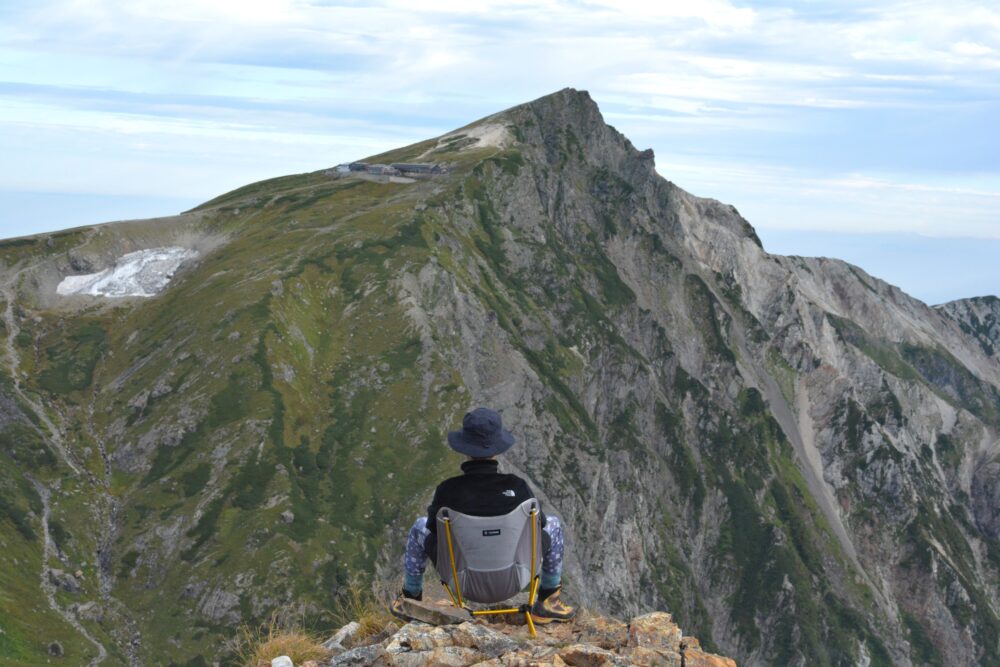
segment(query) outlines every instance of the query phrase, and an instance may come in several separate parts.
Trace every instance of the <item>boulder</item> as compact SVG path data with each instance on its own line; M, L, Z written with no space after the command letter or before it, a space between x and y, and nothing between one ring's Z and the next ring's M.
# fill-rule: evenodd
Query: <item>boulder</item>
M716 655L703 652L700 648L690 648L684 650L684 667L736 667L736 663L734 660Z
M515 651L519 648L519 644L507 635L484 625L471 622L466 622L455 627L451 634L453 642L458 646L475 649L480 653L489 658L494 658Z
M240 599L238 595L220 588L216 588L204 595L199 605L198 609L202 616L215 622L222 622L235 623L239 621L239 609Z
M89 601L71 608L80 619L99 623L104 620L104 609L94 601Z
M392 656L390 664L394 667L465 667L482 662L484 656L474 649L456 646L446 646L427 651L406 652Z
M49 578L52 584L61 590L68 593L78 593L81 589L78 579L71 574L58 569L51 569L49 572Z
M334 657L326 663L326 667L373 667L377 665L391 665L385 650L380 644L358 647L347 651L339 655Z
M629 660L629 664L641 667L686 667L683 656L679 653L668 649L643 647L633 647L625 650L625 654Z
M465 610L458 608L446 603L437 603L429 601L420 601L408 598L402 598L400 610L404 615L416 620L433 625L443 625L460 624L471 620L471 614Z
M665 612L653 612L633 618L628 627L628 646L634 648L644 648L665 649L679 654L682 635L680 628L674 623L670 614Z
M574 667L625 667L633 663L611 651L587 644L574 644L559 651L558 656L565 664Z
M385 648L387 653L394 654L412 651L424 651L446 646L450 646L454 643L451 634L443 628L420 622L410 622L391 637Z
M352 621L338 630L337 632L323 643L324 648L330 651L334 655L340 654L351 648L361 628L359 623Z
M625 623L618 620L601 616L586 615L575 622L574 627L580 634L580 638L588 643L613 651L618 651L627 645L629 637L629 626Z

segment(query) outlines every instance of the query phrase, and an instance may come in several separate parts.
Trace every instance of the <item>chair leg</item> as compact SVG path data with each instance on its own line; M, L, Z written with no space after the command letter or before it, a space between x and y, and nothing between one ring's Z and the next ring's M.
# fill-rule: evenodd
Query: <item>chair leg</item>
M536 577L532 581L529 589L529 593L528 602L529 606L534 605L537 593L540 586L540 577Z
M532 581L529 590L528 603L523 605L519 608L476 610L470 612L473 617L478 616L485 616L517 613L524 612L530 635L533 638L537 637L536 627L533 620L531 612L540 583L540 578L536 576ZM442 585L445 589L453 605L458 608L464 608L464 606L460 605L450 587L446 582L442 581Z
M532 579L529 589L528 604L527 602L525 614L531 637L535 637L537 636L531 612L533 608L540 583L540 577L536 576Z
M454 607L460 607L455 598L455 597L450 588L446 583L442 581L442 585L445 589Z

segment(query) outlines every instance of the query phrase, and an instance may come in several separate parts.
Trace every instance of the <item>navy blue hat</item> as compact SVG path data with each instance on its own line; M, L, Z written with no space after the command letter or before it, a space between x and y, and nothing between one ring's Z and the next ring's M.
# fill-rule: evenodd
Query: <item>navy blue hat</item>
M485 458L501 454L510 448L515 442L515 438L510 432L503 429L500 413L487 408L476 408L464 416L462 430L449 432L447 438L450 447L461 454L476 458Z

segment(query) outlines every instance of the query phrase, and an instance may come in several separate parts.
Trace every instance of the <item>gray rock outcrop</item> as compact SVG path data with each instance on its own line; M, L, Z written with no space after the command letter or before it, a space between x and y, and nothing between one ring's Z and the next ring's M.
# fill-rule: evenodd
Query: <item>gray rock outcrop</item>
M331 658L325 667L435 667L479 665L483 667L511 667L519 665L538 667L592 666L599 667L736 667L735 661L702 650L697 639L683 635L668 613L656 612L634 618L628 623L598 616L590 617L575 624L546 626L540 630L538 638L529 638L524 625L485 624L468 621L458 624L437 626L416 621L407 624L382 641L359 646Z
M359 577L398 583L402 539L438 481L457 472L444 436L471 406L499 409L521 443L503 457L502 466L527 478L547 511L561 516L568 535L564 581L569 597L595 612L628 617L663 608L706 644L749 665L1000 665L1000 358L996 355L998 299L968 299L932 308L844 261L770 255L735 207L689 194L656 173L654 158L608 125L587 93L566 90L485 118L453 133L379 156L378 162L435 162L447 172L415 183L383 183L316 172L251 184L174 218L106 225L3 246L8 366L0 406L0 500L17 530L3 533L36 554L51 545L28 474L53 486L51 515L68 528L57 546L68 563L98 562L98 577L72 598L75 605L99 589L108 635L139 662L197 661L246 615L258 619L295 600L312 612L330 605ZM158 297L117 305L55 298L55 279L71 256L95 260L210 237L217 240ZM38 606L49 581L16 603ZM459 644L441 655L457 662L472 655ZM7 550L0 550L0 567L15 567ZM346 661L369 649L344 646ZM573 660L599 659L589 648Z

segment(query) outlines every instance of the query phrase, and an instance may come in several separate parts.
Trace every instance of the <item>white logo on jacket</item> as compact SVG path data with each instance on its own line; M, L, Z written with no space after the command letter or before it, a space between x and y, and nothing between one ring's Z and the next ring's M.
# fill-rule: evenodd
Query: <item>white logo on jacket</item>
M514 490L509 489L502 491L502 494L509 497L513 497L516 495Z

